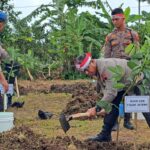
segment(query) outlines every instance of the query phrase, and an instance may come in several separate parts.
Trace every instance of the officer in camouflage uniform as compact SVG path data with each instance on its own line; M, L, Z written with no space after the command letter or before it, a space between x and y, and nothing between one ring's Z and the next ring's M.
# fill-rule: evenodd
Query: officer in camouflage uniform
M113 10L111 16L112 14L112 21L115 27L114 31L113 31L109 34L106 36L105 45L103 51L104 49L104 57L107 58L118 58L130 60L130 56L129 55L125 53L125 49L129 44L133 43L136 47L137 51L139 47L139 38L138 33L129 28L126 27L125 21L125 17L121 8L117 8ZM133 130L134 128L130 121L131 115L130 113L125 113L124 120L124 126L125 128ZM114 126L113 130L116 131L118 126L117 122Z
M130 59L130 56L125 53L125 49L129 44L134 43L134 44L137 48L138 50L139 44L139 37L137 33L138 32L136 32L129 28L125 28L125 30L120 32L119 32L117 28L115 29L114 30L114 31L107 36L105 41L106 41L104 49L104 57L107 58L115 58L128 59L126 60Z
M125 53L125 49L129 44L133 43L136 47L138 50L139 46L139 38L138 33L129 28L126 27L125 21L125 17L121 8L117 8L112 11L112 21L115 27L114 31L107 35L106 37L104 49L104 57L107 58L115 58L128 59L126 60L130 59L130 56Z

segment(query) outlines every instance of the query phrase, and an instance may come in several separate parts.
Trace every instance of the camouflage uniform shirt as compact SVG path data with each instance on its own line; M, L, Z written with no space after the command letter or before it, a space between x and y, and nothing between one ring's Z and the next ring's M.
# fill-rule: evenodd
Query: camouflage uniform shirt
M104 49L104 57L107 58L115 58L130 59L130 55L129 57L126 53L125 55L125 49L130 43L134 43L137 48L139 47L139 37L137 33L138 32L136 32L131 29L127 28L126 27L124 31L118 31L117 29L113 29L115 30L106 36L106 37Z

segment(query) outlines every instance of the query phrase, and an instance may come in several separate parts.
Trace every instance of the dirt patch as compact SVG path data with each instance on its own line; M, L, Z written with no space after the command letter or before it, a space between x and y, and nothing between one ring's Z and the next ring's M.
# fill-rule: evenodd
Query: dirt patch
M36 82L32 84L32 82L28 82L28 85L27 83L25 84L19 85L20 93L22 94L26 94L30 92L34 92L47 93L68 93L72 94L72 99L66 106L66 107L63 111L64 113L69 115L75 113L81 112L85 112L87 109L92 107L95 106L96 102L96 101L99 97L95 90L95 85L89 82L79 82L71 84L69 81L69 84L65 84L61 82L60 82L56 84L48 83L50 84L45 84L44 82L40 83Z
M3 150L10 150L8 149L15 150L48 150L53 149L58 150L65 150L64 146L60 144L58 145L54 144L52 141L41 135L36 134L29 128L25 126L23 126L21 127L15 128L8 132L7 132L0 134L0 148Z
M74 80L76 81L71 80L67 81L68 80L37 80L33 81L25 80L20 80L19 79L18 84L20 95L27 95L29 93L43 93L47 94L47 93L51 92L51 86L56 85L69 85L81 83L82 85L82 83L85 84L83 83L87 84L86 83L91 81L86 80ZM69 90L65 91L68 92L69 92ZM60 90L63 91L65 90Z
M87 109L92 107L95 106L96 102L96 101L99 97L97 93L95 92L95 88L94 84L90 83L86 82L88 83L78 83L70 85L62 84L64 85L52 85L51 88L51 92L62 93L71 93L73 99L67 104L65 109L62 111L66 114L70 114L69 115L74 113L83 112L87 111Z
M70 137L66 136L64 137L58 136L55 138L47 138L44 136L36 134L28 127L26 126L21 126L23 127L18 127L13 129L10 131L3 133L0 134L0 148L3 150L9 150L7 149L16 150L53 150L51 149L58 150L134 150L134 145L133 143L119 142L118 143L114 142L104 143L106 142L100 143L101 142L82 141L79 140L74 137ZM145 144L139 145L137 145L137 150L149 150L150 148L150 144L146 143Z

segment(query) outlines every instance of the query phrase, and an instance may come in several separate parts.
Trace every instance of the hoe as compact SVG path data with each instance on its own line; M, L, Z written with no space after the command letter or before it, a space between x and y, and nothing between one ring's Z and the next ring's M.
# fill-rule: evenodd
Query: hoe
M86 113L79 113L71 115L67 117L68 116L64 116L66 115L62 113L59 118L59 121L64 132L66 133L70 128L70 126L69 121L73 119L84 117L89 117L89 115L90 117L89 112L84 112Z

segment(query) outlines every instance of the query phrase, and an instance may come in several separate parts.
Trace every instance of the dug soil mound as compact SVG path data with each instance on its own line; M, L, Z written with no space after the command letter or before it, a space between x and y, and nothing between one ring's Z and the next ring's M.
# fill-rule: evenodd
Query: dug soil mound
M91 83L75 83L77 84L67 85L66 84L60 85L53 85L52 84L50 92L63 93L71 93L73 99L67 104L65 110L64 108L63 112L68 115L75 113L88 111L87 110L87 109L92 107L95 106L96 102L96 101L99 97L97 93L95 91L95 86Z
M27 127L26 126L22 126L22 127L15 128L10 131L0 134L0 149L3 150L42 150L55 149L54 145L52 143L51 145L50 140L48 140L42 136L40 135L34 134L32 130L31 130ZM57 147L61 149L61 147L55 145Z
M60 93L64 92L65 93L74 93L76 87L77 89L80 84L82 89L82 85L87 85L87 84L89 85L91 81L83 80L79 81L81 80L73 81L75 80L68 80L70 81L64 80L66 81L62 80L55 80L57 81L53 80L52 81L38 80L32 81L24 80L20 80L22 81L18 81L18 84L20 95L25 95L29 93L43 93L47 94L51 92Z
M21 95L22 94L26 94L29 92L35 92L52 93L68 93L72 94L72 100L70 100L66 106L66 108L62 111L66 114L69 115L75 113L81 112L85 112L87 109L92 107L95 106L96 102L96 101L99 97L97 93L96 92L95 88L95 84L93 84L89 82L82 83L76 82L78 83L70 84L52 84L47 85L43 83L44 84L39 85L37 82L37 84L33 83L35 84L28 83L28 85L27 86L23 85L19 87Z
M21 126L23 127L18 127L13 129L10 131L3 133L0 134L0 149L3 150L53 150L51 149L58 150L132 150L134 149L134 145L130 143L121 142L115 143L116 142L105 143L86 141L81 141L77 139L74 137L67 137L69 136L62 137L58 136L55 138L47 138L44 136L36 134L28 127L26 126ZM147 143L141 145L137 145L137 150L149 150L150 148L150 144L145 144Z

